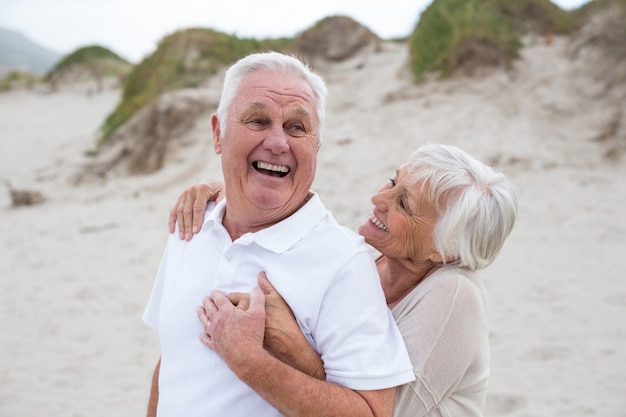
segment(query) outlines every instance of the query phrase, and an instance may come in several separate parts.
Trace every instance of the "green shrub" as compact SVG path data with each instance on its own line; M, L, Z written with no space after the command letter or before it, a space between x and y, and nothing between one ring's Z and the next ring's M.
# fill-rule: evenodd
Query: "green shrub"
M94 63L107 61L112 62L116 62L127 65L130 65L128 61L122 58L110 50L101 46L95 45L81 47L74 52L66 56L51 69L46 76L46 80L50 81L55 75L70 69L75 66L80 65L94 65Z
M517 56L522 45L521 38L527 31L543 34L567 33L575 28L575 20L571 14L557 7L548 0L434 0L422 14L409 41L411 70L419 82L427 72L435 72L444 77L460 69L471 71L482 66L508 66Z
M3 76L0 80L0 91L8 91L18 87L23 87L30 88L42 80L38 75L26 72L16 71L10 71Z
M154 53L135 66L126 79L120 104L106 119L102 127L102 134L98 143L100 147L122 125L144 106L169 91L197 86L209 76L214 74L221 68L248 54L265 50L279 50L287 48L292 40L286 39L264 40L242 39L209 29L192 28L176 32L163 38Z
M570 33L578 27L574 14L561 9L549 0L491 0L496 2L500 13L509 20L519 35L530 32L542 35L565 34Z

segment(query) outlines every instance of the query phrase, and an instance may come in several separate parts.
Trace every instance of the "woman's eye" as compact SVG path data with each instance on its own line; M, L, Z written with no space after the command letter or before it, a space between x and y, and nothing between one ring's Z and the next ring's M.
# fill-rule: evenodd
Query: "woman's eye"
M389 178L390 183L392 187L395 187L396 183L395 179L391 178Z

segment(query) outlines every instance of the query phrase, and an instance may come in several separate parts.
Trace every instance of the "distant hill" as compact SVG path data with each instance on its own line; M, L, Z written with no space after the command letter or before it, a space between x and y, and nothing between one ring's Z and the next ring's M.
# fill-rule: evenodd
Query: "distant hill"
M18 70L43 75L52 68L62 55L53 51L47 49L33 42L19 32L0 27L0 76L9 71L14 70Z

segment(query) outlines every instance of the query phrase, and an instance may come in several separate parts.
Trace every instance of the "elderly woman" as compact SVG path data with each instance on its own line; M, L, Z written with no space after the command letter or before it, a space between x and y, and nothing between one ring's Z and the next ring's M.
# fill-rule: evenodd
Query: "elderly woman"
M376 261L387 303L402 334L412 362L416 380L397 389L394 416L481 416L485 402L489 372L489 347L485 291L476 271L486 267L495 259L514 225L517 203L513 190L504 175L495 171L456 147L436 144L421 146L384 186L372 197L373 211L357 232L382 255ZM300 333L287 307L266 279L262 276L259 281L266 294L266 348L294 367L323 378L323 363ZM170 228L172 232L177 218L182 237L191 238L191 231L198 231L207 200L215 197L219 189L212 183L192 187L183 193L171 213ZM234 294L229 299L243 308L247 306L245 296ZM199 309L200 320L208 321L204 309Z

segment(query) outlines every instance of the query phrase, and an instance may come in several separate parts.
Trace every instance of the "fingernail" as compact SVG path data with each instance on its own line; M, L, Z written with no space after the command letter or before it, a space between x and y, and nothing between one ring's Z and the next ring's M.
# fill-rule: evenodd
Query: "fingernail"
M193 233L198 233L199 229L198 231L198 226L195 226L194 224L193 229Z

